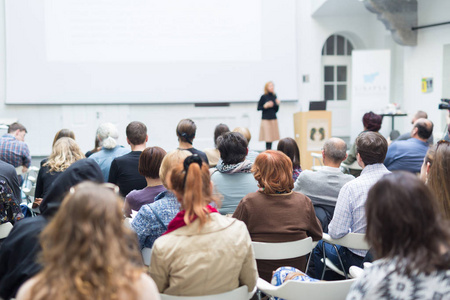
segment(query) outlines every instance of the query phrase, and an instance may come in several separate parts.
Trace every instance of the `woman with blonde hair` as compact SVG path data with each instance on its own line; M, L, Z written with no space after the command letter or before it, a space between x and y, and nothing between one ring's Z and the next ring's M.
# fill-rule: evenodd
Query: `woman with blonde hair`
M17 296L17 300L64 299L68 300L93 299L160 299L153 281L145 273L140 263L142 261L135 236L132 231L123 226L122 219L122 212L123 200L108 186L85 182L73 187L65 198L58 212L40 236L42 251L40 259L43 265L43 270L24 284L19 291Z
M281 101L277 97L277 96L274 92L274 86L273 82L267 82L264 88L264 93L259 100L257 109L262 111L262 120L260 130L260 134L259 141L266 141L266 150L270 150L272 147L272 142L276 141L280 139L279 131L276 113L278 112Z
M220 215L214 205L218 200L214 198L208 165L197 155L192 155L185 159L183 163L178 165L169 173L168 180L169 187L176 196L181 205L181 210L169 224L168 229L164 235L155 241L153 248L150 269L150 273L161 293L179 296L200 296L224 293L244 285L248 287L249 293L255 287L258 276L250 238L244 223L237 220Z
M49 158L42 166L39 171L36 183L35 197L37 201L34 203L40 203L39 200L44 198L54 180L72 164L76 161L84 158L84 156L75 140L68 137L63 137L58 139L57 139L53 147L52 152Z

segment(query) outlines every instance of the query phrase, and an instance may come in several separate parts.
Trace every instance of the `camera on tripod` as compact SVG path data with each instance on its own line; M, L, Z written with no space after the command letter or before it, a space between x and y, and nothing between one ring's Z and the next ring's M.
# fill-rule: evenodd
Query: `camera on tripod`
M442 103L439 104L439 109L442 110L449 110L450 112L450 99L444 99L446 98L442 99L441 100Z

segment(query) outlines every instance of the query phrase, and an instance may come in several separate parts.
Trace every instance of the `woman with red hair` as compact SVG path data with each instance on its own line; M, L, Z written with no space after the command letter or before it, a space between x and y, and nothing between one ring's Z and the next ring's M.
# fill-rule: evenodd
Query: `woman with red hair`
M283 153L279 151L268 150L258 155L252 168L254 176L260 188L258 192L248 194L240 202L233 217L244 222L247 226L248 230L253 241L262 242L286 242L300 240L310 236L315 241L322 239L322 228L316 216L312 202L307 196L293 191L294 183L292 175L293 167L291 160ZM271 261L265 260L257 260L259 276L270 283L273 271L282 266L290 266L305 271L306 257L292 259Z

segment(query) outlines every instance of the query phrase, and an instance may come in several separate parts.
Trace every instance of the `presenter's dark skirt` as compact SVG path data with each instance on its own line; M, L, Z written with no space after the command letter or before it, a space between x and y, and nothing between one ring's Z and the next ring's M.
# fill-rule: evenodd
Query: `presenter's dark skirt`
M276 141L280 139L279 130L277 119L268 120L264 119L263 119L261 123L259 141L270 142Z

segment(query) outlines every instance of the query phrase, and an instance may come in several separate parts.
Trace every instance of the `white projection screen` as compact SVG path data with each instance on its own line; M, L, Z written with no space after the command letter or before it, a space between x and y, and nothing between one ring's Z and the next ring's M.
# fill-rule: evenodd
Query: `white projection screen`
M297 100L296 35L296 0L6 0L6 103L13 104L185 103L258 101L265 82L274 80L280 100Z

